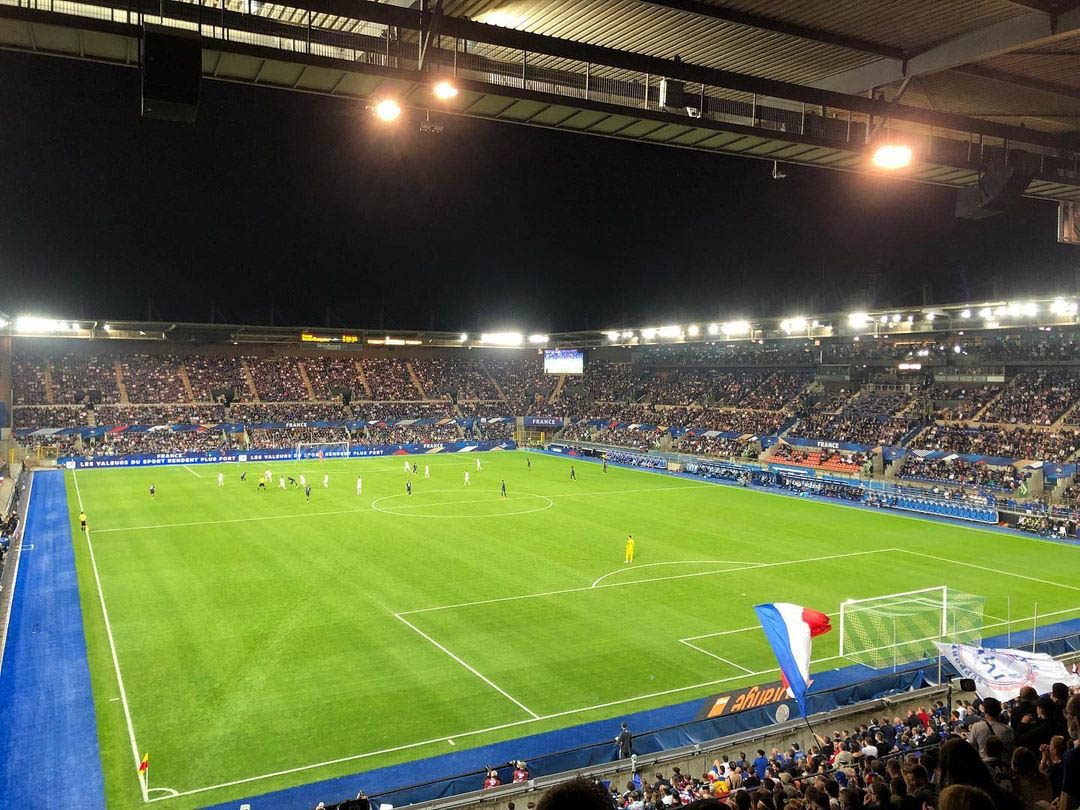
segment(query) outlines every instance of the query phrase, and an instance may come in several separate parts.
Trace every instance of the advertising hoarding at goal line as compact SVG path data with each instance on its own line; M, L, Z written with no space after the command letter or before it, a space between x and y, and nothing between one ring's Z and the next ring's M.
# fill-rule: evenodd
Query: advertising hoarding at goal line
M549 349L544 351L544 372L550 374L583 374L583 367L584 361L582 352L578 350L560 349Z

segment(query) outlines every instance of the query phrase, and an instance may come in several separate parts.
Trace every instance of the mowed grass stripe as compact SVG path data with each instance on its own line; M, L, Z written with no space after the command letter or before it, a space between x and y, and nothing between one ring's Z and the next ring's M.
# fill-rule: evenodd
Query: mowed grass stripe
M441 735L454 735L459 748L707 695L721 685L768 681L774 663L755 632L727 635L705 649L757 673L753 676L678 643L681 638L755 625L752 603L787 598L835 612L841 600L943 583L988 596L987 611L1004 617L1009 595L1014 616L1077 606L1074 591L937 560L891 553L762 568L758 565L901 547L1037 578L1080 581L1080 560L1075 549L945 525L624 469L577 462L578 481L568 481L569 460L533 454L530 472L523 453L490 453L477 473L473 456L432 460L432 478L414 477L414 498L459 485L467 468L474 484L462 499L495 498L504 478L512 498L527 492L550 498L555 506L537 513L448 521L357 509L355 474L364 475L363 504L405 492L402 468L384 459L248 465L248 485L238 483L241 465L199 466L202 478L172 467L78 472L94 535L98 564L140 746L152 752L155 784L184 793L226 783L241 783L165 801L172 807L193 807L449 750ZM142 804L127 762L132 758L115 698L116 686L85 551L75 544L110 807ZM409 617L425 632L541 717L535 720L393 616L398 611L581 588L591 609L582 609L582 595L490 604L470 622L439 611ZM626 533L637 538L637 565L713 559L746 561L748 570L666 579L667 566L621 572L600 583L657 578L652 584L589 589L590 584L621 567ZM275 476L303 471L314 484L310 505L299 490L255 494L254 478L269 466ZM826 635L814 651L826 658L836 642ZM487 511L499 502L452 507ZM638 664L619 667L630 649ZM217 469L225 471L226 487L216 487ZM329 491L320 486L324 470L332 477Z

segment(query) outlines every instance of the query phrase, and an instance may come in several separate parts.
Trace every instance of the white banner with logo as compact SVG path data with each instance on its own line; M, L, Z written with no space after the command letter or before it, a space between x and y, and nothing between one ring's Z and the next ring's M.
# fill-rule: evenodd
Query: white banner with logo
M1043 653L1033 653L1010 649L994 649L961 644L935 643L939 650L954 666L962 678L973 678L976 683L976 692L981 698L992 697L1005 701L1016 698L1023 687L1031 686L1040 694L1049 693L1054 682L1062 682L1071 686L1080 685L1080 677L1069 672L1062 663Z

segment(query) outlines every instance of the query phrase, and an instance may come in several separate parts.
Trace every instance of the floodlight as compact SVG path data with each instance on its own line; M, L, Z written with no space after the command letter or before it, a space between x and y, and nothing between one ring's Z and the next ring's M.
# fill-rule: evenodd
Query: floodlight
M687 329L687 334L692 337L698 336L699 332L699 327L694 324L690 324Z
M708 325L707 330L710 335L715 335L719 333L719 327L717 323L713 323Z
M463 342L467 341L469 337L467 333L462 333L459 335L459 339L462 343Z
M848 321L849 325L854 328L864 328L870 321L869 316L863 312L849 314Z
M634 337L634 334L632 330L627 330L622 333L622 337L625 339L630 339Z
M927 314L926 319L928 322L932 323L935 319L936 315L932 312Z
M872 157L873 166L887 170L896 170L906 167L911 163L913 155L911 148L902 144L883 144L876 149Z
M496 333L483 333L480 338L481 342L504 346L515 346L520 345L523 341L523 337L520 333L512 332L498 332Z
M971 311L968 309L964 309L960 314L963 319L969 319L971 316Z
M459 92L457 88L448 81L443 80L434 85L433 92L436 97L442 100L448 100L457 96Z
M400 115L402 111L400 106L395 100L387 98L377 102L373 108L376 115L382 120L386 122L391 122L397 119Z
M732 321L723 323L721 330L726 336L745 334L749 333L751 328L749 322L745 321Z
M892 317L892 322L895 323L899 323L901 319L901 315L899 314L894 314Z
M1050 310L1053 314L1062 315L1074 315L1077 311L1077 304L1073 301L1065 301L1063 298L1059 297L1054 300L1050 306Z
M979 317L985 319L990 318L992 314L992 310L988 307L983 307L979 312Z
M652 340L656 335L656 329L651 328L641 329L641 337L646 340Z
M548 342L548 336L543 334L533 334L528 337L529 343L534 344L543 344Z
M661 337L668 338L675 338L682 335L680 327L676 325L662 327L657 330L657 334Z

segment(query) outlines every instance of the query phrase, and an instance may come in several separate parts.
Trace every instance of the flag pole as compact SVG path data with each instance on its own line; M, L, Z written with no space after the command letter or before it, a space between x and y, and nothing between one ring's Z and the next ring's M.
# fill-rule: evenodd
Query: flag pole
M1034 604L1034 611L1032 631L1033 635L1032 640L1031 652L1034 653L1036 646L1038 614L1038 603L1037 600Z

